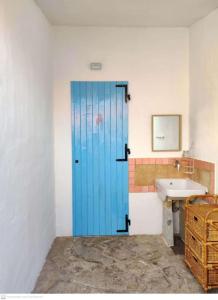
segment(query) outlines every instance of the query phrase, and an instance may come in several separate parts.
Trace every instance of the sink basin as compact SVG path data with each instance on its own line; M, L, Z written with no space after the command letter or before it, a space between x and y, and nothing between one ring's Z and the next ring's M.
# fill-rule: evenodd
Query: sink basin
M204 186L192 180L188 179L159 179L157 180L156 181L156 190L157 188L158 195L162 201L165 201L166 197L177 198L183 198L188 197L192 195L196 195L208 193L208 189Z

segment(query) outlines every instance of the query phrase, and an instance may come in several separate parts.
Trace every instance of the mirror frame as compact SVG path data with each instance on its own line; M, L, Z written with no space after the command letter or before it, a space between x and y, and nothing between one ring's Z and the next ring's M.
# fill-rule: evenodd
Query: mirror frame
M178 114L155 114L157 115L152 115L152 133L151 137L152 141L152 152L178 152L182 150L182 115ZM167 117L171 117L169 116L175 117L175 116L179 118L179 145L178 149L174 149L158 150L154 150L154 121L154 117L165 117L163 116Z

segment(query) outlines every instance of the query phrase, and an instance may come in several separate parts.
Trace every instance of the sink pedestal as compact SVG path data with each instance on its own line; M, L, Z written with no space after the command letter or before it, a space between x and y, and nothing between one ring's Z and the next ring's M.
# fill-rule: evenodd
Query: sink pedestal
M166 197L166 199L163 203L163 216L162 233L166 244L170 247L174 246L174 233L179 234L179 235L183 241L184 239L184 222L183 218L184 218L183 208L183 204L185 200L185 198L176 199L174 198ZM178 201L179 203L178 210L179 208L179 213L177 216L179 224L179 231L177 232L178 231L175 232L174 224L174 220L173 213L174 215L173 209L173 205L174 201L178 206Z
M163 223L162 227L163 233L163 237L167 245L170 247L174 246L174 235L173 220L172 201L173 200L167 197L165 201L163 203Z

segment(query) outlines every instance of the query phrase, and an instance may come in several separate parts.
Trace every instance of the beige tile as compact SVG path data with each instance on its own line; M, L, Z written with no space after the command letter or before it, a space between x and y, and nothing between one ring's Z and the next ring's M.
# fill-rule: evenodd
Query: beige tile
M155 179L162 178L166 178L168 177L167 172L168 174L168 165L164 165L158 164L156 166L155 172L156 171L155 177L157 178Z
M136 165L135 172L135 185L138 186L146 186L153 185L155 181L155 165L142 165L138 164L140 165Z

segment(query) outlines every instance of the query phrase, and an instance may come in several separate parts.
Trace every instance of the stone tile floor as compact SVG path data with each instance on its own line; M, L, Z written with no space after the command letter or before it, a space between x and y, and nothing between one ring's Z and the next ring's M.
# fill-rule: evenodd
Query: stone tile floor
M160 236L129 236L127 237L103 237L81 238L56 238L51 249L37 282L33 293L204 293L201 287L192 275L184 263L182 255L175 255L171 249L166 246Z

